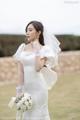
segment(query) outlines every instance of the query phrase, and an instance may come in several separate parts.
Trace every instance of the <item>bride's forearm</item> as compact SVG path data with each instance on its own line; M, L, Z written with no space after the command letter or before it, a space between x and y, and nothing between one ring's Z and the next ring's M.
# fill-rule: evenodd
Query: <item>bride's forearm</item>
M24 71L23 66L19 61L18 63L18 79L16 85L16 94L17 96L23 94L24 88Z
M21 62L18 62L18 76L17 85L23 85L24 81L24 71L23 66Z

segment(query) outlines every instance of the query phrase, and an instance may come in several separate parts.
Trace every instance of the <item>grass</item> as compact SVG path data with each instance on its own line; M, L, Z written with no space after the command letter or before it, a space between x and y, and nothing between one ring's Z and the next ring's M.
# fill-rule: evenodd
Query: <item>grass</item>
M80 120L80 74L66 74L64 75L63 75L59 77L59 81L56 84L50 92L49 90L49 105L51 120Z
M8 84L10 85L6 85L0 86L0 120L15 120L15 109L11 110L12 109L9 109L8 105L9 101L12 96L15 96L15 85Z
M80 120L80 74L76 73L74 74L65 74L59 77L59 79L55 86L49 91L49 109L51 120ZM15 115L16 113L15 108L12 110L9 109L7 105L9 101L11 96L15 96L15 84L8 84L10 85L6 85L0 86L0 120L15 120Z

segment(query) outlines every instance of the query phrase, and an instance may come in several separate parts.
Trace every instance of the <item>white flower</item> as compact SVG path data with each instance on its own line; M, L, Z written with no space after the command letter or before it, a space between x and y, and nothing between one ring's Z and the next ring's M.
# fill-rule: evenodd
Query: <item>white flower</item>
M23 111L23 112L32 108L32 99L30 94L29 93L25 93L21 96L17 97L14 98L16 99L12 101L12 98L9 104L11 103L12 105L12 107L10 107L10 104L9 107L12 108L14 104L15 105L16 105L17 110L19 110ZM13 102L13 103L12 104L12 102Z

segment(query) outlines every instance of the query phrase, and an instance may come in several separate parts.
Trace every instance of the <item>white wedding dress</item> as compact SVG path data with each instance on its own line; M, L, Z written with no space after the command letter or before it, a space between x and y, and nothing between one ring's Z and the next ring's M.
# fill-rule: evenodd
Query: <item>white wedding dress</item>
M32 52L24 51L25 43L22 43L19 47L17 51L14 55L14 59L15 57L16 59L21 61L23 63L24 69L24 92L26 92L30 93L32 97L33 103L32 109L27 111L23 113L23 119L21 120L50 120L50 118L48 110L48 87L49 81L45 80L45 78L49 80L50 79L52 79L50 85L54 83L55 83L56 79L55 75L54 74L53 72L53 76L51 76L50 77L50 73L47 74L47 77L44 77L45 73L46 75L45 68L43 71L37 72L35 69L35 56L36 56L35 52ZM53 53L52 52L48 47L44 46L43 47L40 51L40 56L42 57L46 56L48 58L53 58L54 61L55 57L55 54ZM16 115L16 120L19 120L20 115L19 115L18 111ZM47 63L46 63L47 65L49 64ZM51 78L53 77L54 77L55 78ZM54 63L55 65L55 62Z

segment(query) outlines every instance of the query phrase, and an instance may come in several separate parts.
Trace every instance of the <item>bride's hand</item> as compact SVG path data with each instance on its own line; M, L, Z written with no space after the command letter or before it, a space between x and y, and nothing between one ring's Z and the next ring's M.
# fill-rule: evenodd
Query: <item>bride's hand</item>
M24 89L24 85L17 85L16 88L16 96L20 96L23 95Z
M43 67L44 66L46 61L46 57L41 58L40 56L36 56L36 60L35 65L36 71L39 72Z

